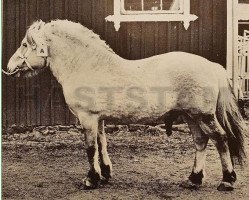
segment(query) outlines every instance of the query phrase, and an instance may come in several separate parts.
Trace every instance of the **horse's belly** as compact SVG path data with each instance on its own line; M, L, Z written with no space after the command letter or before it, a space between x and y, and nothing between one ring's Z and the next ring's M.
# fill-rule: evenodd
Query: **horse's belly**
M109 99L99 98L96 99L96 109L100 111L101 118L112 121L116 121L118 123L132 123L149 124L154 123L160 119L163 115L174 107L175 102L174 95L167 94L167 96L159 93L160 94L150 93L151 92L138 93L136 94L127 92L123 94L118 94L114 97Z
M149 123L153 123L167 112L173 108L176 102L176 95L174 92L170 91L165 92L164 90L160 89L152 89L154 90L138 87L134 87L132 88L105 88L92 90L89 88L85 88L80 91L74 92L74 95L65 95L66 100L70 107L76 114L80 112L86 112L95 113L99 115L103 119L115 121L119 123L139 123L144 124Z

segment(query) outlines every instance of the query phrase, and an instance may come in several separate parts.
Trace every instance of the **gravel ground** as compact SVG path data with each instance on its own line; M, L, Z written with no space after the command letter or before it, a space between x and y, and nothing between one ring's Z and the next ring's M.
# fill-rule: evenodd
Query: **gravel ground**
M113 163L114 173L113 177L107 185L101 185L99 189L91 190L83 190L80 186L81 181L87 173L88 165L81 134L76 127L65 128L61 127L44 127L32 130L17 130L7 131L2 137L2 198L5 199L80 199L86 200L99 199L122 199L126 200L133 199L215 199L217 200L222 199L249 199L249 170L248 166L240 167L236 165L236 170L238 177L235 190L231 192L219 192L216 189L222 176L220 161L216 150L212 143L208 145L207 168L206 166L207 177L203 186L197 191L193 191L185 189L179 187L179 183L184 180L189 176L194 160L194 146L188 128L184 125L174 126L173 135L169 137L163 132L155 128L144 127L139 130L134 130L129 127L108 127L116 131L107 134L109 154ZM249 141L247 138L246 143L247 150L249 151Z

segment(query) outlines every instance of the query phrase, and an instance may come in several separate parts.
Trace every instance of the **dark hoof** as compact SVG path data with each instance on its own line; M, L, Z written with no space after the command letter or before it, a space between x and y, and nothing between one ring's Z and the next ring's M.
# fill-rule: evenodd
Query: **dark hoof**
M101 184L107 184L108 183L110 178L101 177L101 182L100 180Z
M233 191L234 189L233 184L232 184L228 182L221 182L219 186L217 188L218 191Z
M101 183L105 183L104 184L108 183L109 179L112 177L111 168L109 165L103 165L105 164L101 165L101 175L102 175L101 179Z
M89 190L98 188L100 183L100 181L95 182L93 183L89 177L88 177L84 179L83 182L83 187L85 190Z
M200 186L199 184L195 184L190 181L191 180L185 180L187 181L183 181L180 185L180 187L193 190L197 190L201 187Z

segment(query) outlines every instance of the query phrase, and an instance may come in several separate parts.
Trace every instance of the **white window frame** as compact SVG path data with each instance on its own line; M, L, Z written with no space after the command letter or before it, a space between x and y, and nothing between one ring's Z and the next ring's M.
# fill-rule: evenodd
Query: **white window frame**
M190 0L180 0L181 9L179 10L166 10L136 11L128 11L124 9L124 0L114 0L114 15L110 15L106 17L106 21L113 22L114 22L114 26L116 31L118 31L120 27L120 23L123 22L137 22L154 21L152 22L161 21L179 21L183 22L184 28L187 30L189 26L191 21L195 21L198 17L196 15L190 14ZM143 0L141 0L142 3Z
M238 36L239 24L242 23L248 23L246 22L240 22L241 20L246 21L244 20L249 20L249 14L248 12L249 8L249 4L239 3L238 0L228 0L227 3L227 72L232 82L232 86L236 97L241 99L242 95L238 93L241 91L241 80L246 79L244 78L249 79L248 75L245 75L247 76L241 74L241 63L243 62L239 62L241 55L239 55L239 40L237 39L242 38ZM242 75L243 77L240 76Z

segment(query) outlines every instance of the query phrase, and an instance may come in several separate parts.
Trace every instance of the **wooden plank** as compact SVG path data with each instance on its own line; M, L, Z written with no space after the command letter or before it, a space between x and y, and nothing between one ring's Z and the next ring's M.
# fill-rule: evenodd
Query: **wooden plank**
M214 62L217 62L221 64L225 67L226 58L225 53L223 50L226 48L225 45L226 40L224 39L226 34L226 17L223 17L227 15L226 14L222 9L218 10L217 8L223 8L221 7L225 4L223 0L221 1L217 1L213 0L213 35L212 33L213 41L212 39L213 47L213 53L212 57Z
M181 51L186 52L190 52L191 40L191 29L190 27L186 30L181 22L180 24L179 22L177 29L178 27L178 33L179 31L178 38L178 50Z
M53 76L50 76L51 80L50 81L50 85L51 89L50 87L51 102L50 113L51 111L50 118L50 124L56 124L55 121L57 120L55 120L57 113L57 111L54 104L55 104L54 99L54 89L56 82L57 81L55 81ZM54 9L55 11L54 7L53 2L52 0L49 0L49 7L50 5L49 10L50 18L54 19Z
M42 99L41 86L42 88L41 83L43 79L43 74L39 74L38 76L37 74L36 80L36 84L37 88L36 97L37 99L35 104L36 112L36 116L37 120L35 121L38 123L34 125L42 125L42 109L43 111L42 105L43 107L42 101L43 97ZM36 0L35 2L36 6L36 10L35 8L34 11L33 17L37 19L40 19L39 8L39 3L38 5L39 0Z
M65 19L64 12L65 12L64 9L64 5L65 1L63 0L53 0L50 2L50 6L54 7L53 12L53 18L56 19Z
M130 27L128 31L130 32L130 51L131 49L130 59L134 60L137 59L141 58L141 51L140 47L141 43L141 23L131 23ZM154 42L151 48L153 48L153 52L154 50Z
M160 22L155 22L154 25L154 31L155 29L154 34L154 54L157 55L158 55L158 48L160 41L158 41L158 37L159 35L158 30L159 32L159 28L158 25L159 27L158 23Z
M209 59L209 60L213 60L212 56L213 46L212 42L213 40L212 36L213 20L213 12L212 1L209 1L201 0L199 6L201 7L199 8L202 13L200 17L199 16L199 21L200 19L202 23L201 25L202 33L200 37L201 40L200 41L202 44L202 52L201 56L203 56ZM205 12L203 12L203 8L205 8Z
M8 20L7 13L7 5L8 1L6 0L4 0L2 6L3 12L2 17L3 15L3 20L2 39L2 69L7 69L7 51L6 53L7 47L7 37L8 33L6 29L7 29L7 18ZM2 127L5 128L7 127L7 76L6 76L2 74Z
M51 123L51 104L52 106L51 97L51 73L47 70L40 75L40 85L41 89L40 89L41 109L41 124L46 125L50 125ZM38 8L39 8L37 11L38 17L44 21L49 21L50 17L51 19L50 12L50 5L49 1L45 0L39 0L38 2L37 0Z
M155 39L157 39L158 49L158 54L166 53L167 51L167 47L168 43L167 39L168 35L168 30L167 32L168 27L168 23L162 22L158 22L158 38Z
M191 31L190 40L190 52L194 54L199 54L199 34L200 20L198 19L189 25L191 26L189 27ZM194 0L190 5L191 5L191 10L190 8L191 13L195 14L195 15L199 16L200 12L199 11L199 2L198 0Z
M117 34L116 36L116 31L115 31L113 23L109 22L106 22L105 38L108 45L115 51L116 51L117 47L116 38ZM107 15L108 15L112 13L113 11L113 2L112 0L108 0L107 3L107 11L106 9Z
M76 0L71 0L66 2L68 2L67 6L68 4L68 20L70 20L74 22L78 22L78 11L77 13L78 9L78 1Z
M90 0L82 0L80 1L82 5L82 9L81 13L82 11L81 17L82 21L81 21L83 25L91 29L92 27L92 1Z
M51 90L52 90L51 95L52 93L52 106L54 109L54 117L53 124L65 124L66 122L66 116L67 112L69 112L67 108L65 107L65 103L63 94L61 86L56 80L53 80L53 86Z
M141 22L141 35L140 46L140 50L141 58L145 58L146 57L145 54L145 25L146 27L145 22Z
M178 22L168 22L168 32L167 37L168 43L167 52L176 51L178 50L178 33L177 28Z
M238 97L238 67L239 69L238 62L238 45L234 45L233 48L233 59L232 76L232 85L234 92L235 96ZM233 19L233 29L234 27L233 34L233 44L237 44L238 40L238 12L237 14L236 9L238 2L239 1L233 1L233 9L234 14Z
M205 26L204 21L203 23L203 19L202 15L206 12L203 12L202 3L202 1L198 1L198 13L199 13L198 17L199 25L198 30L199 38L198 42L200 43L198 43L199 49L198 47L199 52L198 55L202 55L200 56L204 55L203 50L204 52L203 48L204 50L203 45L203 26Z
M95 14L96 26L96 33L98 33L100 35L101 39L104 39L105 33L105 18L107 15L106 16L107 9L105 9L106 5L106 2L103 0L101 1L97 1L97 5L95 6L95 10L96 10L98 14L96 16ZM119 35L119 32L116 32L117 35Z
M69 7L70 1L68 0L64 0L64 15L65 19L68 19L69 17Z
M149 57L153 55L155 55L155 35L154 37L155 31L155 26L154 22L145 22L145 26L143 30L144 30L144 57ZM137 49L134 46L132 53L133 54L136 54ZM139 36L138 34L136 40L139 41ZM133 25L136 26L137 26L137 24ZM137 45L140 43L135 44ZM135 57L138 58L138 57L139 56ZM133 55L131 56L134 57Z
M16 124L20 124L20 104L19 89L19 85L21 85L21 80L16 78L15 79L15 111L15 122ZM16 17L15 24L15 40L15 44L16 50L20 44L20 40L21 40L19 36L20 36L19 25L19 20L18 20L20 12L19 13L19 9L20 5L18 1L17 1L15 5L15 19Z
M15 15L15 3L11 1L8 1L7 6L6 13L7 11L7 18L9 23L6 28L6 32L7 34L6 38L7 40L7 44L8 48L6 48L6 52L7 60L12 56L16 49L15 36L16 27L14 23L15 23L16 20ZM7 78L6 91L6 96L7 120L7 126L11 126L11 125L16 123L15 114L16 105L14 104L16 103L15 98L15 89L16 83L15 85L15 80L13 77L9 77Z
M39 81L40 81L38 76L37 76L30 79L28 79L29 83L29 90L27 87L28 93L29 91L28 99L29 101L27 106L31 107L30 108L30 123L31 125L35 125L40 124L40 116L39 99L40 95L39 86ZM37 1L29 0L27 2L27 10L28 14L27 17L27 26L28 26L38 19L37 16L37 9L36 11L37 5ZM24 29L25 33L27 32Z
M228 0L227 3L227 31L226 29L227 37L227 43L226 60L226 67L228 74L229 78L232 78L232 74L233 58L234 49L233 48L233 27L233 0Z

